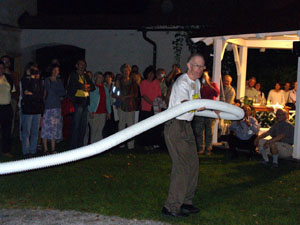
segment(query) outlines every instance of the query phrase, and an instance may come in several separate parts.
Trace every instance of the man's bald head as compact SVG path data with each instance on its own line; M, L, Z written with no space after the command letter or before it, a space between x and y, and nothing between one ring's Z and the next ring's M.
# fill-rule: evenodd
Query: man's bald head
M195 57L199 57L203 58L204 61L204 56L200 53L193 53L195 54L191 54L187 61L187 63L190 63L193 59Z

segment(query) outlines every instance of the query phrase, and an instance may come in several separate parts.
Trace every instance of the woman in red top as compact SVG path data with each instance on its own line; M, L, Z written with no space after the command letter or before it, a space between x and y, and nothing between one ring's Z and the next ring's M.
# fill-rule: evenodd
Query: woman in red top
M194 119L192 124L196 140L197 147L199 155L205 153L203 154L209 155L211 154L212 146L212 140L215 121L216 120L212 118L196 116ZM216 100L220 93L220 91L216 83L212 82L211 81L209 75L207 71L205 71L200 79L201 85L201 99L209 99Z
M110 119L111 113L111 109L109 91L103 83L104 83L104 77L102 73L100 72L96 72L94 76L95 83L95 87L96 89L92 92L90 94L90 104L88 107L89 113L88 120L91 129L90 132L91 143L97 142L103 138L102 133L105 123L107 119Z

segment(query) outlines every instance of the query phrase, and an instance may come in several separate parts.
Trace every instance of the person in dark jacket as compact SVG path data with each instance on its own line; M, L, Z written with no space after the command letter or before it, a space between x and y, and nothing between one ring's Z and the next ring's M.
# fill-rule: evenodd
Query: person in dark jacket
M43 113L44 105L43 99L44 93L44 89L42 83L40 79L40 72L37 66L33 65L30 71L30 76L24 76L21 81L22 89L22 100L21 104L22 112L22 132L21 130L22 138L22 150L24 158L29 158L35 155L37 150L38 136L41 114Z
M88 107L90 100L90 92L95 90L95 86L89 77L86 73L86 64L85 60L77 60L76 67L76 71L70 74L67 90L67 96L70 97L75 109L75 111L72 116L70 129L69 148L72 149L83 146L84 144L84 138L86 131L87 123Z

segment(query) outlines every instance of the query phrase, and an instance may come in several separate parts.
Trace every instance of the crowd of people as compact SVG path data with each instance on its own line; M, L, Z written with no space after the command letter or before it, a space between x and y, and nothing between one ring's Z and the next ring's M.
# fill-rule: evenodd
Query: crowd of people
M292 90L290 82L285 82L283 91L279 82L275 82L275 88L269 91L267 99L261 89L261 84L257 82L255 77L252 77L246 81L245 97L253 101L254 104L263 105L277 105L279 109L276 112L276 123L266 132L259 134L259 131L261 127L254 115L252 115L251 108L249 105L243 105L242 107L245 113L243 120L232 122L229 128L230 134L221 136L219 140L228 142L231 154L231 158L237 158L238 154L237 149L249 149L249 159L251 159L256 152L257 147L263 158L262 163L266 165L269 163L269 155L273 155L272 167L278 167L278 157L285 158L291 157L293 152L294 126L289 122L289 114L285 111L284 107L287 106L291 109L295 110L296 106L296 100L297 82L294 82L294 86ZM231 76L227 75L223 78L223 88L221 88L221 100L240 106L242 105L241 101L235 98L235 90L231 85L232 80ZM270 135L271 139L265 139Z
M1 56L0 65L0 123L2 134L2 153L8 157L12 157L12 137L15 117L19 114L19 134L22 145L23 158L30 158L35 156L40 144L43 154L51 154L56 153L56 142L63 139L68 141L68 149L72 149L96 142L104 138L166 109L171 108L185 101L202 98L216 100L220 95L220 100L228 103L237 105L242 104L236 98L235 90L231 85L232 79L231 75L225 75L220 86L212 81L206 68L204 57L200 54L194 54L187 61L187 72L182 74L178 65L173 65L171 70L167 75L165 69L161 68L156 69L150 65L141 74L137 65L124 64L120 66L120 73L115 75L112 71L102 72L98 71L94 73L88 70L86 61L81 59L76 62L74 71L68 76L67 81L63 82L60 75L60 63L55 58L45 71L41 71L36 63L31 62L26 65L21 80L12 69L10 56ZM197 187L199 168L198 154L210 155L212 150L212 141L215 119L203 117L194 117L194 111L190 111L169 121L164 125L152 129L126 142L128 150L135 148L136 142L147 150L158 148L165 144L172 160L171 180L168 197L162 210L163 214L175 217L187 216L191 213L198 213L199 209L194 206L192 200ZM278 157L288 157L292 155L294 127L287 120L288 114L282 109L277 110L276 114L277 122L265 133L259 134L260 125L252 114L250 105L242 105L245 115L242 120L232 122L230 129L231 133L223 138L228 142L233 158L237 156L237 148L246 148L250 150L250 158L254 154L257 147L263 158L262 164L269 164L268 154L273 156L273 167L278 167ZM296 101L297 81L291 91L291 84L286 81L284 90L280 90L280 84L276 83L275 88L269 92L267 101L261 89L261 84L252 76L246 83L245 95L256 103L261 104L265 103L295 106ZM125 148L125 142L118 147ZM272 137L268 140L264 140L268 136ZM197 111L205 110L201 108Z
M115 75L112 71L103 72L98 71L94 73L88 70L85 60L77 60L75 69L68 77L67 81L62 81L60 74L60 64L57 59L53 59L45 71L40 71L38 65L33 62L27 63L21 80L12 69L10 57L6 55L1 58L0 65L1 87L1 122L3 142L2 152L11 158L11 137L14 127L16 115L20 117L20 139L22 143L22 153L25 158L34 156L38 148L42 148L44 154L56 153L56 142L65 138L68 142L68 148L72 149L96 142L114 133L149 117L167 108L173 84L182 73L178 65L173 65L171 71L167 74L165 69L148 66L141 74L137 65L124 64L120 66L120 73ZM275 83L275 89L270 90L267 99L261 89L261 84L257 82L255 77L251 77L246 83L245 95L255 103L262 104L274 104L287 105L295 109L297 85L296 81L292 90L290 82L286 82L282 91L279 83ZM200 98L216 100L220 96L220 100L232 104L241 105L240 101L236 97L235 88L231 86L232 79L231 75L225 75L220 86L211 81L208 71L204 69L200 79L201 89ZM199 154L210 155L212 148L212 139L215 120L210 118L202 117L195 117L192 123L193 130L196 138L197 150ZM135 149L135 141L149 150L165 146L163 135L163 125L146 132L127 142L127 149ZM121 148L126 146L122 143ZM244 108L245 112L250 110Z
M290 82L285 82L283 90L281 88L282 84L279 82L274 83L274 89L271 89L268 94L266 99L264 92L260 89L262 89L261 83L257 81L255 77L251 77L250 79L246 81L245 95L248 99L252 100L254 104L267 105L275 105L277 104L283 106L288 106L292 108L290 109L295 109L296 105L297 80L293 84L293 89ZM223 79L223 86L221 89L220 101L221 100L231 104L240 103L240 99L236 99L236 92L235 88L231 86L232 78L230 75L225 75Z
M26 65L22 77L13 71L12 60L7 54L0 58L0 103L2 143L2 153L8 157L12 157L12 137L15 126L14 122L18 115L19 121L19 135L22 145L22 153L24 158L30 158L36 155L38 150L45 154L56 153L56 143L64 139L68 144L68 149L72 149L96 142L112 134L166 109L172 84L181 72L179 66L173 65L172 69L167 75L165 69L148 66L141 74L137 65L124 64L120 66L120 74L115 74L110 71L102 72L98 71L94 73L88 70L86 60L80 59L74 64L75 69L64 82L60 73L60 62L54 58L45 70L41 71L36 62L30 62ZM135 141L149 150L160 147L164 145L163 134L163 125L149 131L127 142L128 149L135 149ZM122 148L126 146L124 144L118 147Z
M267 104L274 105L278 104L279 105L292 107L290 108L295 109L296 97L297 86L297 82L293 82L293 89L291 89L291 84L290 82L286 82L284 83L284 87L282 90L280 82L276 82L274 86L274 89L272 89L268 92L267 99L266 99L264 94L261 90L261 83L257 82L255 77L251 77L247 82L246 85L245 96L252 99L254 103L265 105Z

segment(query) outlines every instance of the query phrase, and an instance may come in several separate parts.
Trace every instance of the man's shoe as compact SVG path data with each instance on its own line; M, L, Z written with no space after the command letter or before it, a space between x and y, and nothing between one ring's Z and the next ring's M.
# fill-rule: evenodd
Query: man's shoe
M195 207L194 205L182 204L181 209L181 211L185 213L190 213L188 214L193 213L199 213L200 211L200 209Z
M278 163L273 163L271 168L278 168Z
M185 217L189 216L189 214L182 212L175 213L168 210L167 208L163 207L162 210L162 214L167 216L171 216L177 218Z

